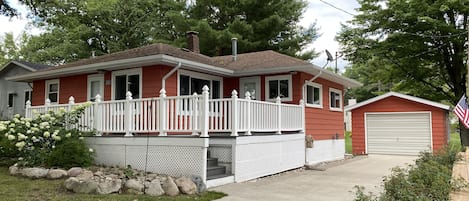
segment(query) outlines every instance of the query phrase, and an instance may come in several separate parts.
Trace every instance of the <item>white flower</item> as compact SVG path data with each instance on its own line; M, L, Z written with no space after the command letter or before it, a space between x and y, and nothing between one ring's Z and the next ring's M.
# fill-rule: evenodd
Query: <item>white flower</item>
M9 132L11 133L15 133L16 132L14 128L10 128Z
M49 126L49 122L45 121L47 122L43 122L39 124L39 127L42 129L47 128L45 127Z
M16 118L20 118L20 114L15 114L14 117Z
M55 145L54 146L53 144L52 149L55 149Z
M43 136L47 138L50 137L50 133L46 131L47 132L44 132Z
M1 132L7 129L3 124L0 124L0 132Z
M24 135L25 134L20 133L18 135L18 140L23 140L28 138Z
M16 137L13 135L8 135L7 139L8 137L8 141L9 139L10 141L15 140Z
M15 123L11 123L9 126L10 128L14 128L16 125Z
M53 134L58 135L60 131L61 130L55 130Z
M84 138L83 137L79 137L79 140L83 140Z
M64 136L67 138L71 137L71 133L68 133Z
M21 149L25 146L25 142L23 141L19 142L18 142L14 145L17 147L20 149Z
M95 151L91 148L89 148L89 152L92 153Z
M53 136L52 134L52 138L57 141L60 141L61 139L61 137L54 134Z
M32 136L34 137L30 138L34 141L37 140L36 136Z

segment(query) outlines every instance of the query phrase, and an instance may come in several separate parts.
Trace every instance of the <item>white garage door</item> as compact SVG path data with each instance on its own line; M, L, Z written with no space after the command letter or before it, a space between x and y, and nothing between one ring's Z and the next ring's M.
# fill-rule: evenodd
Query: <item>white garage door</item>
M430 150L431 142L431 120L430 113L380 113L378 114L366 114L366 122L367 148L368 154L388 154L411 155L416 155L425 150Z

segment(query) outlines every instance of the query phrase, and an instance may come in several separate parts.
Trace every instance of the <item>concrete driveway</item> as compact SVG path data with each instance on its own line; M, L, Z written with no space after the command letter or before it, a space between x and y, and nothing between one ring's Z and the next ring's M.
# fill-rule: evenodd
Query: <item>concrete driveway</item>
M342 163L329 168L325 171L305 170L292 171L252 181L240 183L230 184L214 188L209 190L220 191L229 195L219 200L221 201L254 200L279 201L289 200L328 201L349 201L354 199L353 187L356 185L364 186L367 191L378 192L382 189L381 185L383 177L391 174L391 168L398 166L403 167L407 164L412 164L417 157L413 156L371 155L367 157L350 159Z

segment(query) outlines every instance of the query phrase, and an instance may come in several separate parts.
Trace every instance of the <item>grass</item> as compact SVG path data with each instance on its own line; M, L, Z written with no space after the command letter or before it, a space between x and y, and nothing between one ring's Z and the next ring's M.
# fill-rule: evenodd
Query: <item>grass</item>
M451 133L450 135L449 144L450 148L457 148L459 150L463 149L462 148L460 140L460 136L459 133L454 132L456 133Z
M346 153L351 154L352 154L352 133L350 131L346 131L345 134L345 149Z
M120 195L116 194L106 195L95 195L75 194L67 191L63 186L64 180L44 180L46 179L33 180L26 178L10 176L6 167L0 167L0 200L5 201L46 201L44 200L58 201L68 200L75 201L90 201L94 200L99 201L147 201L151 200L168 201L193 201L191 200L205 201L214 200L226 196L226 194L218 192L205 192L199 195L187 196L189 195L184 195L173 197L164 196L158 197L153 197L145 195Z

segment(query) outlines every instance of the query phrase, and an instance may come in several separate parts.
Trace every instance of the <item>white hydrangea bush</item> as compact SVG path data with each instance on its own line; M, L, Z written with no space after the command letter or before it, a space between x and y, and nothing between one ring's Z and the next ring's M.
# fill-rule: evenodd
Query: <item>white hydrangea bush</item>
M80 116L84 113L85 109L90 106L91 103L84 103L86 104L75 105L69 112L62 108L57 112L50 111L44 114L40 114L34 111L34 118L25 118L17 114L10 121L0 121L0 139L2 137L10 142L16 148L19 153L18 164L25 166L47 166L46 162L48 154L50 154L61 142L68 140L83 140L85 136L94 135L94 132L81 132L78 125Z

